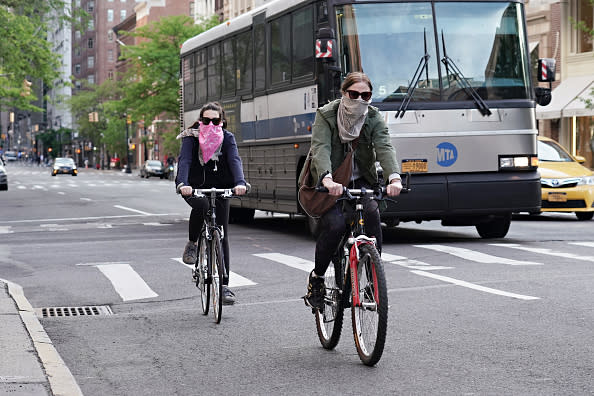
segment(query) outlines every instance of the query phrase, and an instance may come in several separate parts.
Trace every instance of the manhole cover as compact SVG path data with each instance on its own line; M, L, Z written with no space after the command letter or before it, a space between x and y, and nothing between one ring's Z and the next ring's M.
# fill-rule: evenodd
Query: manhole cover
M64 317L87 316L110 315L114 314L109 306L83 306L81 307L49 307L41 308L37 309L38 316L43 317Z

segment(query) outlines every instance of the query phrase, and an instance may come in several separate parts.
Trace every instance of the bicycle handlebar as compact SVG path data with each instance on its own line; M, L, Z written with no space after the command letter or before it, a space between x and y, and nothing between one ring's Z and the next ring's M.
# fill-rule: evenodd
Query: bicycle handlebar
M387 199L383 197L387 190L385 186L383 186L380 188L372 188L350 189L343 185L343 192L342 196L345 197L352 198L358 196L374 195L373 198L378 200ZM411 192L410 183L410 172L406 172L406 182L404 183L400 193L407 193ZM321 185L317 185L315 189L319 192L330 192L327 188Z
M192 189L192 196L201 197L208 195L219 195L226 198L235 196L239 197L234 192L235 187L226 189L214 188ZM246 194L251 191L251 186L248 182L246 185Z

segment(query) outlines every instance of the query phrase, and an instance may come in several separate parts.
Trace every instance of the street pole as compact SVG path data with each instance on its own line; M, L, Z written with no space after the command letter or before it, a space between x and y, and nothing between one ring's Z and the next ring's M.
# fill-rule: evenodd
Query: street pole
M129 142L129 126L131 122L131 119L129 115L127 115L126 120L126 160L127 158L126 164L125 173L131 173L130 157Z

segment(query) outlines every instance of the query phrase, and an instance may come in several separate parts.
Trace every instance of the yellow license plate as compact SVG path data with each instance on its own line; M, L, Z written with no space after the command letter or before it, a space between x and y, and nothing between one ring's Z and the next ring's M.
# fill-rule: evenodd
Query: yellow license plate
M566 193L549 193L548 196L548 201L551 202L567 202L567 198Z
M411 173L418 172L428 172L428 163L426 159L403 159L402 162L401 171L402 173L411 172Z

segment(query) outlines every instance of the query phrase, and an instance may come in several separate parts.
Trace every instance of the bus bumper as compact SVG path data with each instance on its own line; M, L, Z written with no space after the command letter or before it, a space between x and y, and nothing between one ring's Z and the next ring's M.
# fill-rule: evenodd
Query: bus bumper
M484 221L486 216L511 214L517 212L541 212L541 191L540 176L537 171L515 172L464 173L443 175L435 174L431 175L413 174L411 178L411 193L403 194L396 198L397 203L389 202L386 210L382 212L382 219L389 223L405 221L441 220L446 225L474 225Z

